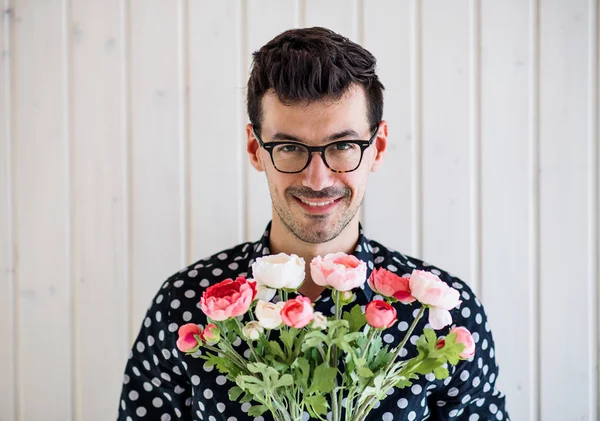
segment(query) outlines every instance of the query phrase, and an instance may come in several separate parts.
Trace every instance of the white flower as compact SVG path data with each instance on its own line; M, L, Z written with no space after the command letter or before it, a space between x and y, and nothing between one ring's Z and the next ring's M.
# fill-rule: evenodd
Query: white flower
M273 289L297 289L303 283L305 276L305 260L294 254L288 255L284 253L275 255L271 255L259 258L253 263L252 268L253 275L258 284Z
M269 302L259 300L256 306L255 313L257 319L259 324L263 327L267 329L274 329L280 326L283 322L280 314L281 310L285 304L285 302L280 302L276 304Z
M264 328L259 323L255 321L250 321L252 322L248 322L243 328L242 331L245 337L253 341L258 340L260 336L264 333Z
M256 288L257 294L256 292L255 300L271 301L276 294L277 290L269 288L263 285L255 279L251 279L248 281L255 282L256 284Z
M316 329L325 329L327 324L327 318L320 312L314 312L313 317L312 324L311 326Z

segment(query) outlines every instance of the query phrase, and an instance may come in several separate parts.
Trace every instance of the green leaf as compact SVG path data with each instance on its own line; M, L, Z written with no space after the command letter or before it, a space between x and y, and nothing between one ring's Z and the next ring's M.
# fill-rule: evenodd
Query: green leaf
M297 358L291 366L294 371L296 380L299 384L304 390L308 389L308 380L310 373L310 365L307 359L302 357Z
M268 410L268 407L264 405L255 405L250 407L248 411L248 415L255 417L259 417L260 416Z
M436 379L441 380L442 380L448 377L449 376L449 372L447 368L443 367L439 367L433 370Z
M329 393L332 391L335 385L334 381L337 374L337 368L329 367L327 363L323 363L315 368L313 376L311 385L307 392L307 395L318 393L324 394Z
M350 312L344 312L342 318L349 323L349 328L350 332L358 332L366 323L366 318L364 314L361 309L360 305L357 304L352 308Z
M306 398L304 400L308 407L309 412L312 418L319 418L319 417L327 414L329 406L324 396L322 395L314 395Z
M427 328L428 329L424 329L424 335L427 340L427 342L431 345L435 346L437 342L437 337L433 329Z
M286 357L279 343L275 341L269 341L268 343L269 351L275 356L277 356L284 360L286 359Z
M356 370L359 376L364 377L371 377L374 375L372 371L366 367L358 367Z
M280 338L289 353L291 353L293 349L293 346L294 340L300 331L299 329L292 328L288 329L290 330L282 329L280 333Z
M233 386L233 387L229 389L229 399L232 401L236 401L242 393L244 393L243 389L238 386Z
M294 379L292 375L290 374L284 374L275 384L274 389L276 389L282 387L290 386L294 384Z

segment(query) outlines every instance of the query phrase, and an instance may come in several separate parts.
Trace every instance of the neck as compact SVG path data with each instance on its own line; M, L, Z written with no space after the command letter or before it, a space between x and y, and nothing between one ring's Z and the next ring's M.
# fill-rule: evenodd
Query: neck
M349 254L353 253L357 244L359 236L359 226L358 213L337 237L325 243L314 244L305 242L294 235L281 221L274 212L270 235L270 249L272 254L284 253L289 254L295 254L304 259L306 265L305 272L305 280L299 291L301 294L306 296L313 301L320 295L324 288L315 284L312 280L310 273L310 263L315 256L324 256L329 253L342 252Z

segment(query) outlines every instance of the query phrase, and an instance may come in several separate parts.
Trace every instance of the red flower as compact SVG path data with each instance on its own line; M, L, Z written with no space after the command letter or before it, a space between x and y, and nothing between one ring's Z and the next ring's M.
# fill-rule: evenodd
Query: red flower
M373 300L367 305L365 313L366 318L369 325L377 329L388 328L392 326L396 320L396 310L388 303L382 300Z
M202 295L200 302L202 311L210 318L217 321L222 321L245 314L249 308L256 295L256 283L248 281L245 277L238 277L235 281L228 279L209 287Z

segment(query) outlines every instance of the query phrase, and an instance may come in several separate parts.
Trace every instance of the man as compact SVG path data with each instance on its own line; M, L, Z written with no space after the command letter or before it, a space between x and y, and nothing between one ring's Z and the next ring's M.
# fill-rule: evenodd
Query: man
M373 409L368 420L470 420L508 419L504 396L494 389L498 369L494 356L494 344L483 307L466 284L442 270L391 250L365 237L359 223L359 209L363 200L369 172L379 169L386 151L388 125L383 119L383 87L375 72L375 58L365 49L343 37L323 28L289 30L278 36L255 53L248 85L247 104L250 123L246 128L248 153L251 164L259 171L265 172L272 200L272 220L262 238L257 243L244 243L193 264L169 278L158 292L149 309L127 364L118 420L169 419L238 421L254 419L246 414L250 405L230 401L227 394L231 384L203 360L184 355L176 349L177 327L189 322L206 325L206 319L198 305L200 295L211 284L241 275L252 277L251 264L260 256L279 253L298 254L308 265L314 256L336 252L352 253L368 264L369 274L374 267L384 267L399 274L410 274L414 268L432 271L461 293L462 305L451 312L454 324L468 327L478 344L475 356L458 364L445 381L437 381L432 374L421 378L410 388L390 390L389 396ZM316 310L330 315L332 305L329 294L312 281L307 266L305 282L299 292L314 301ZM398 305L399 322L387 331L384 340L397 345L416 316L410 306ZM366 285L355 293L360 305L369 302L375 293ZM410 340L403 356L413 357L417 350ZM425 317L415 331L421 332L426 322ZM271 419L268 413L256 419Z

